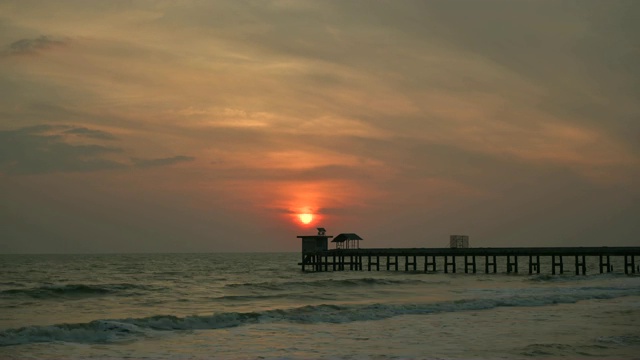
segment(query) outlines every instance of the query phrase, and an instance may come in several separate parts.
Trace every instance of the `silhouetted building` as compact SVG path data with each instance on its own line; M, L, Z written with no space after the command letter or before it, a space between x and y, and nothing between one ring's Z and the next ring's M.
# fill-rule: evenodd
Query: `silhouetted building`
M451 235L450 238L450 248L469 248L469 236L465 235Z
M319 234L315 235L308 235L298 236L296 237L302 239L302 253L321 251L325 251L328 250L328 239L334 237L330 235L325 235L326 231L324 228L317 228Z
M355 249L359 248L359 242L364 239L354 233L341 233L332 240L332 242L336 243L336 249Z

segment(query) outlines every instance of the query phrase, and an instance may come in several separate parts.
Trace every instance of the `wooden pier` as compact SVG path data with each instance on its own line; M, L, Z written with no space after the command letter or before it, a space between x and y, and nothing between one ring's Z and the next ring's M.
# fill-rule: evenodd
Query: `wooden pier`
M323 246L319 249L303 248L301 266L303 271L343 271L347 270L360 271L378 271L382 270L457 273L455 272L476 273L481 270L485 273L498 273L498 268L505 269L507 273L518 273L525 270L530 274L540 274L544 267L552 274L562 274L573 269L576 275L585 275L587 271L587 263L596 261L600 273L613 272L613 258L624 258L623 267L625 274L640 273L640 264L636 265L636 257L640 257L640 247L521 247L499 248L411 248L327 249ZM318 235L312 237L318 240Z

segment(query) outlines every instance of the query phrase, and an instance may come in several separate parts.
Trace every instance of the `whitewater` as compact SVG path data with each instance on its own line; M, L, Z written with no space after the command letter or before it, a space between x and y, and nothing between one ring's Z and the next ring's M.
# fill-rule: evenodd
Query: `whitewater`
M0 359L158 358L165 359L395 359L400 358L441 359L553 359L557 358L640 359L640 275L624 275L622 265L614 263L614 273L600 274L593 263L586 276L507 274L504 268L497 274L455 274L391 271L356 271L303 273L297 265L299 253L254 253L250 254L122 254L88 255L0 255Z

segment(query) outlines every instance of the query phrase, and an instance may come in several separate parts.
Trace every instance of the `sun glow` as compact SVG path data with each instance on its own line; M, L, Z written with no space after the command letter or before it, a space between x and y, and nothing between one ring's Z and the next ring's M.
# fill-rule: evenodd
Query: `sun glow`
M310 224L313 219L313 215L309 213L305 213L303 214L299 214L298 216L300 220L303 224Z

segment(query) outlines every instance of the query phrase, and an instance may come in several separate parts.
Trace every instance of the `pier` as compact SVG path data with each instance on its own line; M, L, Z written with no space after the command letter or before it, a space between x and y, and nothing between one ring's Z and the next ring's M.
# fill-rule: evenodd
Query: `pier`
M352 233L338 235L332 242L336 243L336 249L328 249L328 242L333 236L325 235L324 228L319 228L318 235L306 236L298 236L302 241L302 260L299 264L303 271L379 271L383 270L392 271L435 272L454 273L499 273L498 269L504 269L506 273L523 273L534 274L549 273L553 275L573 272L577 275L586 275L588 262L601 273L613 272L614 259L621 260L616 262L622 265L625 274L640 273L640 264L635 259L640 256L640 247L482 247L477 248L457 247L461 244L468 246L468 236L465 243L460 241L459 237L452 236L451 247L447 248L359 248L360 237Z

